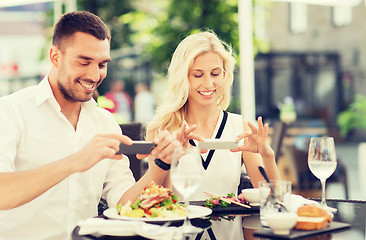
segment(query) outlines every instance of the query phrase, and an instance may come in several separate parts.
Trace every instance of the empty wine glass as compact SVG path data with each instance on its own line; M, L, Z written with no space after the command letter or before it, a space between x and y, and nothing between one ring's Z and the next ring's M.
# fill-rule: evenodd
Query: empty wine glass
M321 206L325 209L332 212L336 212L338 210L327 206L326 202L325 193L325 188L326 180L332 175L336 168L337 164L336 152L335 150L334 139L331 137L314 137L310 139L309 151L308 156L308 165L311 172L321 181L322 191Z
M176 148L174 153L173 158L171 165L170 175L171 181L174 187L181 195L185 203L185 220L181 228L183 234L193 234L197 233L202 232L202 228L194 227L196 226L191 225L188 215L189 215L189 199L198 189L201 183L203 174L203 168L201 162L201 158L199 150L197 147L190 147L189 146L182 148Z

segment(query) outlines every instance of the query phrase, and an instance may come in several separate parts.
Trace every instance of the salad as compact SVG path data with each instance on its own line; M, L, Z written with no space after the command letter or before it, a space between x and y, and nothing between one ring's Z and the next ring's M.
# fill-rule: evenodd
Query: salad
M133 204L131 201L129 201L123 205L121 203L117 205L117 211L119 215L124 216L140 218L158 218L156 217L164 218L177 217L185 215L185 209L183 205L178 202L178 197L169 189L151 182L142 192Z
M209 208L215 208L226 207L234 205L235 204L231 204L220 199L220 198L224 198L228 200L237 202L245 204L249 204L248 203L242 193L237 196L236 198L234 193L230 193L225 196L221 197L212 197L208 199L207 198L205 204L203 205Z

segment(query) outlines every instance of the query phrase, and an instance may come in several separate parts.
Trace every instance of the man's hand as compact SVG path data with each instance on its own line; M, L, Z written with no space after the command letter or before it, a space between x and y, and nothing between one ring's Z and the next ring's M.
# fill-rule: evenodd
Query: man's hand
M107 159L106 158L118 160L122 159L122 154L115 154L119 150L119 146L121 142L131 146L132 140L128 137L124 135L114 134L105 134L103 135L97 135L92 138L77 154L79 155L77 161L72 164L74 164L73 168L74 168L76 172L82 172L87 170L103 159Z

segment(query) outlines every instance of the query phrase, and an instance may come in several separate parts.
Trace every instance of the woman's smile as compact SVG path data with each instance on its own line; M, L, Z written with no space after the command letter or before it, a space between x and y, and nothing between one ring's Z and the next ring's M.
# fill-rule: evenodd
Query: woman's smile
M198 91L201 95L206 96L212 96L216 91L217 90L212 90L210 91Z

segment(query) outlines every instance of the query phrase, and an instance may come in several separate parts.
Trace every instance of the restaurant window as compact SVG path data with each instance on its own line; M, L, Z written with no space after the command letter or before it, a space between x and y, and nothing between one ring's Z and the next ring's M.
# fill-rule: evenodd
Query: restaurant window
M289 24L290 32L296 34L305 32L307 28L307 4L303 3L289 3Z
M340 58L338 54L334 52L305 52L301 53L281 52L272 52L267 54L260 54L256 57L255 66L256 115L261 115L267 118L274 119L278 119L278 110L277 106L288 96L294 100L297 114L299 119L304 119L315 118L324 120L330 126L334 126L336 117L341 108L343 103L342 84L340 64Z
M336 7L332 7L332 22L335 27L340 27L345 26L350 24L352 20L352 7L340 6Z

